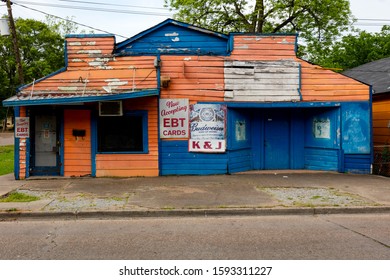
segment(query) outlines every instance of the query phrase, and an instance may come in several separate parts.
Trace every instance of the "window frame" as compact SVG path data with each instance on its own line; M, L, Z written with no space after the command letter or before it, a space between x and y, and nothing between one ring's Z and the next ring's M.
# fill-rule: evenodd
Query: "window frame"
M142 147L143 149L139 151L99 151L99 119L102 118L106 118L103 116L98 116L96 122L96 154L145 154L149 153L148 144L148 111L146 110L133 110L129 111L124 111L122 116L112 117L109 118L123 118L135 116L136 117L141 117L142 119Z

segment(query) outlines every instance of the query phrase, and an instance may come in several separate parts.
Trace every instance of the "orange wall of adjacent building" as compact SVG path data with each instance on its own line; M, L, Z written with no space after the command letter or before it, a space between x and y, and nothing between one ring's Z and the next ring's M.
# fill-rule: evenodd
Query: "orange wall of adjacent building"
M124 103L124 110L148 110L148 153L144 154L96 154L96 177L115 176L121 177L134 176L159 176L158 155L158 114L157 110L158 106L158 102L156 97L149 97L145 98L130 99Z
M374 145L390 145L390 130L389 126L390 122L390 99L379 99L373 101L373 137Z
M91 110L64 110L64 176L81 176L90 175L92 170L91 169ZM86 133L85 137L73 136L73 129L78 130L85 130Z

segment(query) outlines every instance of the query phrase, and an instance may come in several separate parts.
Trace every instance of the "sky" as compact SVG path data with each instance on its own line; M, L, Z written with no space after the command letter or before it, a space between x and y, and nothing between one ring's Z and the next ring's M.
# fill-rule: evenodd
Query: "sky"
M12 7L14 18L32 18L44 21L45 13L65 18L67 17L71 18L76 22L99 29L93 32L97 34L106 32L117 35L115 39L119 42L131 37L173 16L173 12L164 7L164 0L114 0L110 1L96 0L12 0L16 3ZM353 15L358 19L355 27L372 32L379 32L383 24L390 24L390 0L350 0L350 4ZM0 16L7 14L7 9L4 2L0 2ZM84 26L80 26L78 30L89 30ZM85 10L86 7L90 9L99 9L100 11ZM111 12L103 11L101 10L110 10ZM100 3L100 5L94 4L90 3Z

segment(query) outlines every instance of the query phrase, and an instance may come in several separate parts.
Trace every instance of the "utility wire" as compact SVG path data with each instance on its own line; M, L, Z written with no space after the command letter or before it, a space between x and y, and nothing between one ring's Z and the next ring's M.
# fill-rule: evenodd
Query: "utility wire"
M168 8L158 7L154 7L148 6L150 7L143 6L129 5L110 3L93 2L87 1L68 0L59 0L57 1L64 2L69 2L85 4L99 5L110 6L127 7L136 8L147 9L164 10L168 11L169 10Z
M26 9L32 10L46 15L51 16L56 18L74 23L78 25L86 27L90 29L96 30L105 33L110 34L127 39L129 37L118 34L117 34L100 29L94 27L79 23L75 21L57 16L55 15L44 12L30 7L27 7L23 5L13 2L16 5L22 7Z
M52 4L36 2L22 1L16 0L18 1L13 1L14 4L21 4L34 5L50 7L71 9L86 10L94 11L107 12L117 13L130 14L149 15L154 16L171 16L171 14L167 13L158 13L154 12L138 11L126 10L112 9L100 8L96 7L76 6L68 5Z

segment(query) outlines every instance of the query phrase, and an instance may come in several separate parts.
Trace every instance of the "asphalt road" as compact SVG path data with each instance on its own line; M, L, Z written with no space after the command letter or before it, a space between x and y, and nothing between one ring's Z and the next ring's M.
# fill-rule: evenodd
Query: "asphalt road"
M0 222L0 259L7 259L139 259L165 259L169 260L178 259L188 260L193 259L219 259L223 260L234 259L293 259L297 260L318 259L359 259L390 260L390 214L362 215L281 216L200 218L161 218L118 220L80 220L74 221L50 220L4 221Z

